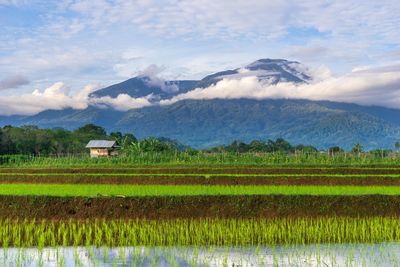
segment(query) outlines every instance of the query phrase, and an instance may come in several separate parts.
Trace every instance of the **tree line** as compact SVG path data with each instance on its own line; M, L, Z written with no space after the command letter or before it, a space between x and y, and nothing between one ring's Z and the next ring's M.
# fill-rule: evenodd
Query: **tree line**
M113 133L107 134L104 128L91 124L89 124L72 131L61 128L47 129L42 129L35 126L24 126L20 127L6 126L0 129L0 154L22 154L39 156L76 154L87 153L86 145L91 139L113 140L118 140L121 144L135 142L137 141L134 135L130 134Z
M91 140L116 140L121 146L124 152L128 154L133 154L143 152L172 152L183 151L195 154L200 151L181 144L177 141L166 138L157 138L151 137L139 140L131 133L112 132L108 134L104 128L93 124L88 124L75 130L71 131L62 128L42 129L35 126L24 126L20 127L6 126L0 129L0 155L11 155L15 154L41 156L46 156L53 155L57 156L68 155L74 155L87 153L86 144ZM264 141L260 140L255 140L248 143L236 140L230 144L217 146L203 151L210 153L294 153L300 152L305 153L314 153L320 151L316 148L308 145L294 145L282 138ZM359 154L364 153L364 147L360 144L355 144L350 152ZM326 152L332 154L341 153L346 152L341 148L337 146L328 149ZM375 153L379 155L387 155L392 150L374 150L369 153ZM400 151L400 142L396 142L395 148Z
M297 151L308 152L316 152L319 150L313 146L303 145L293 145L283 138L279 138L275 140L260 141L262 140L254 140L249 143L244 142L236 140L231 143L232 144L218 146L210 149L207 151L214 152L221 152L244 153L252 152L263 153L272 153L276 152L289 153L293 153Z
M104 128L93 124L89 124L72 131L61 128L43 129L36 126L24 126L20 127L6 126L0 129L0 155L23 155L46 156L52 155L57 156L87 154L86 144L91 140L116 140L126 153L145 152L160 152L189 150L190 148L179 143L179 142L166 138L155 138L151 137L139 140L131 133L111 132L108 135Z

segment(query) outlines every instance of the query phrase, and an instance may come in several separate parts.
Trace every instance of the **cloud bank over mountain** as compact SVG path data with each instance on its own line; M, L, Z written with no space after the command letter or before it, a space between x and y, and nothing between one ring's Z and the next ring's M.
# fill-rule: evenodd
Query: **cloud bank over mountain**
M31 115L49 109L59 110L67 108L79 109L83 109L87 108L89 101L88 95L96 88L94 85L88 85L76 94L72 95L69 94L69 89L63 82L58 82L42 91L36 89L31 94L27 94L6 96L0 96L0 114L5 115Z
M174 86L175 95L168 99L161 99L156 95L151 94L136 98L126 94L120 94L116 97L106 96L98 97L90 95L100 87L94 85L87 85L77 93L73 93L63 82L58 82L43 90L35 90L29 94L0 96L0 115L32 115L48 109L55 110L60 110L68 108L77 109L86 109L89 105L105 108L112 108L119 111L125 111L131 109L136 109L154 105L169 105L182 100L237 99L243 98L260 100L265 99L293 99L326 100L367 105L373 105L394 108L400 108L400 64L375 68L358 68L347 74L339 77L331 76L329 70L325 68L313 69L304 69L313 79L307 83L296 83L281 81L277 83L272 83L268 80L262 80L252 72L247 69L240 69L237 74L224 76L221 80L205 88L195 88L184 93L179 94ZM158 86L165 89L165 81L158 76L161 70L155 66L151 66L140 74L153 86Z
M326 77L326 72L323 78L316 76L314 80L310 83L296 84L288 82L281 82L276 84L272 84L260 82L257 77L252 76L236 79L224 79L216 84L204 89L198 88L184 94L181 94L169 100L164 100L160 103L164 105L174 103L181 100L190 99L237 99L241 98L258 99L280 99L278 98L291 99L326 100L341 102L354 103L364 105L374 105L395 108L400 108L400 65L362 70L356 70L346 75L338 77Z
M151 105L149 101L150 97L138 98L132 98L128 95L122 94L115 98L108 97L94 98L88 96L99 87L96 85L88 85L76 94L71 94L69 88L62 82L58 82L42 91L36 89L30 94L6 96L0 96L0 115L33 115L45 110L60 110L68 108L81 110L86 109L89 105L93 105L106 108L110 107L119 110L123 111L135 108L139 108Z

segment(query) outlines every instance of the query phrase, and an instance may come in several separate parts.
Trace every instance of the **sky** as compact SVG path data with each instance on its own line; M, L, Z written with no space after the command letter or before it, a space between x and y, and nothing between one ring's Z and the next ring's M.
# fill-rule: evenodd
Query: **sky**
M219 87L222 93L215 88L180 96L173 101L186 98L239 97L269 98L276 97L322 99L395 107L400 106L400 8L399 0L303 0L299 1L277 0L113 0L64 0L54 1L32 0L0 0L0 115L33 114L49 108L58 109L69 107L80 109L90 104L105 103L127 109L151 105L149 98L133 99L121 94L118 98L90 99L88 95L92 91L127 79L142 73L152 65L162 71L156 74L165 79L199 79L213 72L240 67L260 58L282 58L298 61L312 69L329 69L329 76L323 81L301 88L283 83L285 89L257 84L250 77L244 81L224 81ZM243 90L238 97L229 93L238 83Z

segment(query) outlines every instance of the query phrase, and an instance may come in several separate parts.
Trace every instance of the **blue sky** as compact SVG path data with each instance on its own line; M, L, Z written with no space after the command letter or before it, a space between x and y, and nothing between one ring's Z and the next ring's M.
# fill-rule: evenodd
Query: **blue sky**
M167 79L197 79L213 72L242 66L260 58L283 58L299 61L312 68L327 67L336 75L344 75L354 69L379 67L400 64L400 3L396 0L373 1L369 0L308 0L296 1L260 0L194 0L190 1L178 0L63 0L57 1L29 0L0 0L0 96L13 96L47 88L61 81L67 90L78 92L88 84L96 84L101 87L135 76L150 65L155 64L163 69L161 76Z

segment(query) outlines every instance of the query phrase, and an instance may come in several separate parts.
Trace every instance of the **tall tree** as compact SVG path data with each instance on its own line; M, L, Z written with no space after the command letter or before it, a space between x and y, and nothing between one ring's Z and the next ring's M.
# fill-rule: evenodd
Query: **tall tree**
M400 141L399 141L395 143L395 147L398 153L400 150Z
M104 128L103 127L92 124L87 124L82 127L78 128L75 133L84 134L96 136L106 136L106 132Z
M359 156L363 151L363 146L359 143L357 143L357 145L356 143L352 149L352 152L355 153L357 153Z

